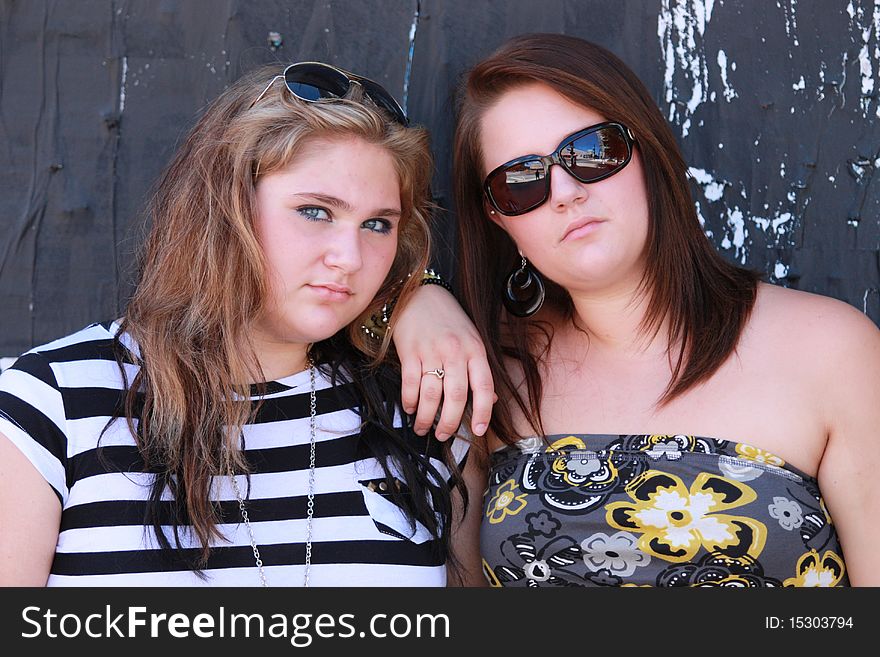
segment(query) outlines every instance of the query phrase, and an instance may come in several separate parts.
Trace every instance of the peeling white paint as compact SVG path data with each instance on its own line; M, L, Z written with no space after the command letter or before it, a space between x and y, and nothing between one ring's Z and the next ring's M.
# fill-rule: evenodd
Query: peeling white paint
M870 37L870 28L862 32L864 42L859 54L860 73L862 78L861 91L863 96L867 96L871 94L874 88L873 71L872 63L870 57L868 45L868 41ZM863 99L863 106L867 100Z
M720 218L726 223L718 247L724 250L732 250L736 259L743 264L747 262L752 244L750 237L752 227L764 234L769 235L768 245L785 241L796 226L794 207L797 201L796 191L788 193L786 199L775 204L775 209L771 209L771 204L764 202L762 206L767 215L762 216L750 213L751 204L744 183L719 179L713 172L697 167L690 167L687 174L702 190L705 200L712 204L721 201ZM703 212L703 208L699 201L695 201L698 218L705 234L711 237L711 231L706 230L707 222ZM738 196L742 198L742 204L730 203L733 190L738 191ZM805 206L809 199L804 199ZM724 197L727 191L726 204Z
M786 35L792 38L794 46L798 46L799 42L797 36L797 18L796 14L797 0L782 0L782 2L777 2L777 6L783 9L785 17L785 25Z
M873 102L875 115L880 117L880 105L874 96L877 85L874 77L880 69L880 2L874 0L872 9L870 13L861 3L855 3L851 0L847 6L847 12L851 20L850 30L854 42L861 44L858 57L861 81L860 92L860 107L864 116L869 115Z
M727 57L724 50L719 50L717 58L717 62L720 69L721 78L724 89L723 92L724 97L727 102L731 102L733 98L738 96L737 92L729 85L727 71ZM735 70L735 61L732 66L732 70Z
M776 262L774 269L774 277L777 279L784 279L787 275L789 271L789 267L781 262Z
M402 108L405 115L408 113L408 93L411 74L415 42L420 14L420 3L416 2L413 18L409 34L409 45L404 80L404 84L402 96Z
M695 201L695 207L697 216L700 223L701 228L703 228L705 233L706 222L702 212L701 205L699 201Z
M127 56L122 56L122 69L120 87L119 105L118 112L121 116L124 110L125 104L126 90L125 90L128 68Z
M825 73L827 65L824 61L820 62L819 79L819 84L817 90L817 97L819 101L824 100L825 96L824 90L825 88Z
M772 222L772 229L774 233L779 233L779 227L788 222L793 218L792 214L788 212L784 212L776 217Z
M868 53L867 34L865 34L866 41L859 53L859 71L862 75L862 96L869 96L874 90L874 72L871 63L871 57ZM863 104L866 101L862 100Z
M796 91L801 91L806 88L806 84L803 75L801 75L799 81L792 85L792 89Z
M878 293L880 296L880 290L873 288L868 288L865 292L863 298L863 313L867 315L868 309L867 311L868 299L872 292L873 293Z
M714 0L663 0L658 17L658 33L664 64L664 78L665 100L669 106L668 117L670 122L681 126L682 137L687 137L691 124L691 119L698 106L709 99L709 82L708 69L702 41L714 7ZM683 82L676 80L676 72Z
M747 257L747 249L743 248L745 243L745 238L748 232L745 226L745 222L743 213L739 208L727 209L727 224L732 230L732 244L735 250L735 254L742 264L745 264Z
M719 200L722 196L726 182L717 180L704 169L692 167L687 170L689 174L699 185L703 186L703 192L706 199L713 202Z

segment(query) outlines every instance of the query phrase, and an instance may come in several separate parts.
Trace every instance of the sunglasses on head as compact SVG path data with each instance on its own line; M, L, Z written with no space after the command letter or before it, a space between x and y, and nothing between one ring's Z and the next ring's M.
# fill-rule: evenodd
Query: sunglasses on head
M408 120L403 110L391 94L376 82L324 63L316 62L301 62L288 65L281 74L273 78L264 90L253 102L250 107L254 106L269 90L277 81L283 79L288 90L298 99L308 102L316 102L343 98L349 91L353 83L362 87L364 95L380 108L388 112L394 120L404 126L408 126Z
M489 173L484 182L484 191L491 206L503 215L514 216L529 212L547 201L550 195L550 166L559 165L581 183L597 182L613 175L623 169L631 161L634 138L630 129L617 122L604 122L584 129L565 137L552 153L544 156L526 155L502 164Z

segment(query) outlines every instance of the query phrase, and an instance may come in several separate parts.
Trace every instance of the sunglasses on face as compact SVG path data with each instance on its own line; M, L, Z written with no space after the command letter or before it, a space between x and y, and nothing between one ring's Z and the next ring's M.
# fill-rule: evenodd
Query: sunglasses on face
M609 177L623 169L631 161L634 138L630 129L617 122L604 122L584 129L565 137L552 153L544 156L528 155L506 162L489 173L484 182L484 191L491 206L503 215L514 216L529 212L547 201L550 195L550 167L555 164L560 166L581 183L594 183Z
M301 62L288 65L281 74L273 78L264 90L253 102L250 107L254 106L269 90L277 81L283 79L289 92L299 99L306 102L316 102L343 98L349 91L353 83L362 87L364 95L380 108L388 112L394 120L404 126L408 126L408 120L403 110L394 98L379 84L371 80L321 62Z

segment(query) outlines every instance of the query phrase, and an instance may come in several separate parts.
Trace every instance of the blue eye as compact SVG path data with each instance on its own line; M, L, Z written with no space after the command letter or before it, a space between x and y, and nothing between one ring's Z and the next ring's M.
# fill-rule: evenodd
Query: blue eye
M374 218L366 221L361 225L365 228L371 231L383 234L387 234L391 232L392 228L392 223L385 219Z
M329 213L325 208L314 206L306 206L297 208L297 212L308 220L311 221L327 221L331 218Z

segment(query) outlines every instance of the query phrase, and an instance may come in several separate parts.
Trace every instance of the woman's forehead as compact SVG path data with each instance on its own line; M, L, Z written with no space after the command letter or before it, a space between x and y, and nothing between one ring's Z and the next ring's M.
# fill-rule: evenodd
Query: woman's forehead
M480 143L483 153L485 170L489 171L507 161L528 154L544 155L552 152L564 137L583 128L603 122L605 118L593 109L575 103L547 85L539 83L530 83L514 87L502 94L487 110L480 119Z

